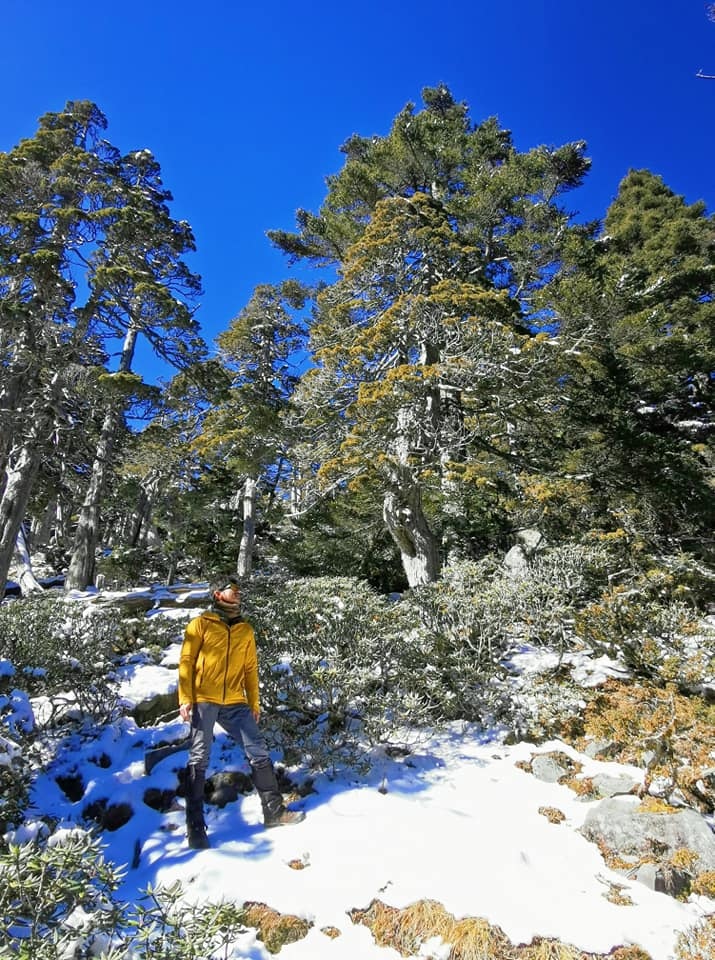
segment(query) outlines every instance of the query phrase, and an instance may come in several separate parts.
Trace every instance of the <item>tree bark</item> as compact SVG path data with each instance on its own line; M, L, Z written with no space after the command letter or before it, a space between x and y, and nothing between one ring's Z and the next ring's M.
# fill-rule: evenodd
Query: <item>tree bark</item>
M421 488L409 465L411 450L410 436L418 436L421 443L421 428L416 422L414 412L406 407L397 412L398 432L394 447L395 460L388 487L383 498L383 519L400 552L402 564L409 586L413 587L432 582L439 578L441 568L440 547L439 541L430 527L422 505Z
M400 552L403 567L409 586L413 587L433 582L439 578L441 568L439 543L428 523L422 507L420 490L416 483L406 488L388 491L385 495L383 503L383 516L388 529Z
M255 526L257 483L255 478L247 477L243 489L243 530L237 562L237 575L242 578L249 578L251 573L255 540Z
M5 471L5 481L0 506L0 599L4 594L8 573L16 547L17 539L24 517L32 488L41 460L41 454L36 445L37 441L36 436L33 441L29 439L20 450L16 458L9 456Z
M22 597L35 593L41 593L45 590L37 580L33 572L29 546L22 522L17 535L13 557L14 565L18 572L18 581Z
M141 485L138 502L130 521L130 528L128 540L130 547L137 547L141 541L146 541L146 528L150 518L159 487L160 477L158 470L151 470Z
M93 581L95 570L95 555L99 531L99 508L106 478L107 468L111 457L117 421L117 413L112 408L104 418L88 488L79 515L75 536L73 551L65 582L65 589L85 590Z
M85 590L93 581L95 569L95 554L99 537L100 507L107 474L111 462L115 438L120 421L121 409L115 400L110 405L103 421L88 488L80 512L76 531L73 551L65 583L65 589ZM118 373L130 372L139 329L131 325L125 337Z

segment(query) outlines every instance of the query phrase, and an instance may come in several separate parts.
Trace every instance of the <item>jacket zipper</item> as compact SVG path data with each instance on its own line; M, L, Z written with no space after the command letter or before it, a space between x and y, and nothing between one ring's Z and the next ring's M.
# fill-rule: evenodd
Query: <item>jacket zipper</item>
M223 688L223 703L226 703L227 682L227 678L229 663L231 643L231 626L226 623L226 627L228 635L228 640L225 661L224 679Z

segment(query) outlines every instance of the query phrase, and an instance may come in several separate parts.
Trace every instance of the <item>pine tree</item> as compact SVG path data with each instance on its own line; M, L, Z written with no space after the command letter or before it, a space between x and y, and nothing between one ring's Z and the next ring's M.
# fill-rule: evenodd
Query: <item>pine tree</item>
M91 577L100 497L123 407L140 385L130 372L135 339L142 332L168 360L183 363L201 348L190 306L199 284L180 259L193 243L188 225L170 220L167 204L170 196L161 185L158 166L147 150L123 156L102 136L108 122L95 105L88 102L69 102L63 111L42 116L37 134L0 157L0 362L0 404L7 424L0 441L0 591L4 586L11 555L39 470L64 433L74 428L86 410L88 388L104 409L104 420L81 518L70 584L85 587ZM122 343L122 360L110 383L100 377L118 338ZM108 388L100 402L95 388Z
M144 336L159 356L176 366L185 366L203 353L203 347L190 303L200 292L200 282L181 258L195 247L189 224L171 219L168 206L172 196L162 185L159 165L148 150L131 152L120 160L113 186L116 212L90 262L87 279L91 292L87 307L111 335L122 338L119 366L113 379L113 395L109 398L88 485L80 512L73 551L65 583L67 589L84 589L93 579L96 548L99 534L99 510L107 473L112 465L114 438L127 406L126 393L138 385L131 371L138 337Z
M43 456L75 422L77 390L86 369L105 360L90 314L77 308L76 266L100 236L107 212L108 172L117 159L116 151L100 138L107 121L92 103L69 103L62 113L43 116L37 134L0 158L0 407L4 416L0 450L0 596L3 591L15 543Z
M545 402L541 371L548 363L548 334L539 332L533 297L555 272L570 219L557 203L561 193L579 184L588 166L581 144L520 154L494 119L472 126L465 108L442 87L422 92L426 108L417 114L410 104L398 115L387 138L351 138L343 148L347 160L341 172L328 180L328 196L318 215L298 211L299 233L273 232L273 240L292 257L338 265L338 279L321 292L310 341L318 366L303 379L297 398L305 413L305 421L328 449L320 468L325 481L353 483L368 479L381 493L384 521L399 549L410 586L437 579L444 556L456 547L466 507L465 484L493 483L493 474L528 462L534 451L519 424L532 424Z
M599 522L609 529L622 527L634 535L679 541L685 537L701 538L713 520L712 432L713 428L713 372L715 368L715 307L713 300L714 223L701 202L689 205L649 171L630 171L606 215L604 235L581 246L562 280L554 287L557 316L561 328L564 393L567 397L556 418L567 453L562 459L566 472L588 481Z
M231 501L237 508L240 499L243 522L242 538L237 553L236 570L241 577L249 576L252 568L259 494L261 489L271 500L290 467L288 457L289 427L285 417L296 382L300 355L304 351L305 329L298 312L305 304L307 291L295 281L287 281L280 285L258 285L248 303L217 340L227 385L206 413L196 447L210 464L219 464L240 479Z

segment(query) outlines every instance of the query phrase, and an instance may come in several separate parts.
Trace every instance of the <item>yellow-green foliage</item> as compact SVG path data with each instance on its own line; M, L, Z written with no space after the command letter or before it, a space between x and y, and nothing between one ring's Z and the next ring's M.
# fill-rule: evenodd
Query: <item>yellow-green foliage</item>
M715 871L707 871L697 875L692 885L692 892L696 894L710 898L715 900Z
M704 770L712 766L712 753L715 748L715 705L706 703L700 696L684 696L673 683L661 687L645 683L632 683L610 680L590 699L584 714L585 736L615 742L619 762L647 765L646 789L654 777L663 778L667 784L666 799L677 788L696 806L706 811L713 809L714 798L705 794L698 785Z
M705 918L692 928L679 936L676 946L675 960L711 960L715 955L715 916L710 916Z

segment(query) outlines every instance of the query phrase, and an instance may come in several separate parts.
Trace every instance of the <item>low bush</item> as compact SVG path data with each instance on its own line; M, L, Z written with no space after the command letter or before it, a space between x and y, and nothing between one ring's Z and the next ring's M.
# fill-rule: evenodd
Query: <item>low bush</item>
M203 960L207 957L225 960L234 955L235 941L251 927L258 928L269 950L277 951L281 945L305 935L310 924L293 917L284 918L270 909L256 910L259 905L224 902L187 903L179 882L168 887L148 888L136 903L123 902L116 894L123 875L119 869L105 860L98 839L83 831L75 830L0 849L0 956L45 960L65 960L69 957L101 956L105 960L125 960L129 957L150 957L154 960Z
M594 654L619 658L638 676L657 679L663 682L676 682L685 687L698 688L715 679L715 632L704 625L690 604L653 595L652 582L641 580L631 586L618 585L605 592L600 599L585 606L575 617L575 633Z
M283 747L297 751L304 761L318 768L355 757L361 742L379 743L397 735L401 724L427 722L435 713L424 677L429 658L424 638L406 606L378 595L366 582L350 578L313 578L286 581L268 580L253 581L243 597L246 614L255 627L260 652L262 692L267 730Z
M47 697L43 724L51 725L70 711L98 722L107 722L115 716L117 707L116 683L113 678L112 669L121 617L117 612L54 597L44 597L14 601L0 606L0 657L5 657L13 663L17 673L17 683L33 697Z
M609 755L620 762L646 767L645 787L664 799L687 803L708 814L715 809L715 783L710 775L715 744L715 706L698 696L684 696L673 683L660 687L652 683L628 683L611 680L592 695L584 713L584 731L587 738L609 742Z

